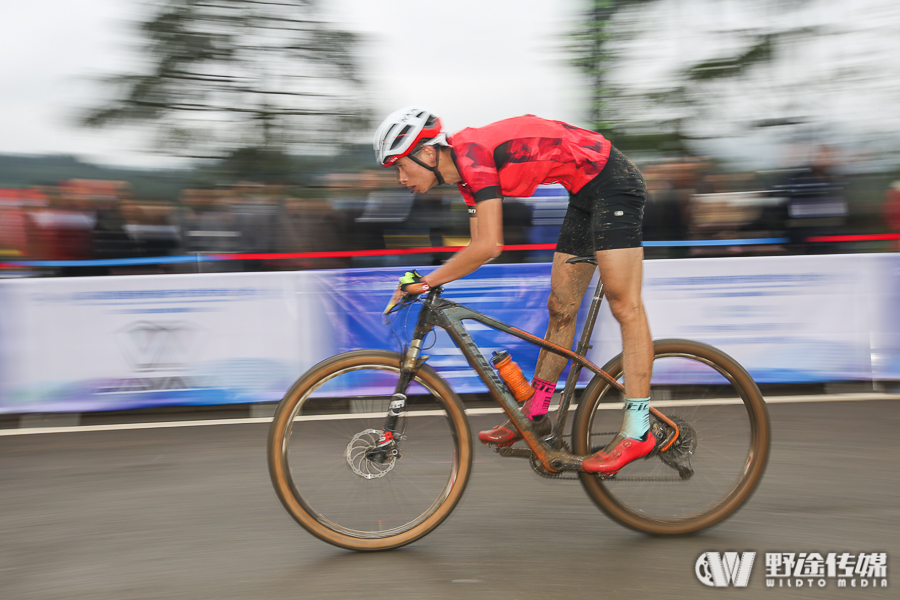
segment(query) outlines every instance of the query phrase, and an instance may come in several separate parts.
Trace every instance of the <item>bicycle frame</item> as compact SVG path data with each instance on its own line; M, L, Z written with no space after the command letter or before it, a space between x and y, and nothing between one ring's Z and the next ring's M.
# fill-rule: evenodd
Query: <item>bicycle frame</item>
M604 409L621 400L622 355L612 359L601 370L586 358L604 290L598 285L574 352L441 297L440 287L426 295L409 345L401 354L380 350L359 350L339 354L318 364L296 381L276 409L267 444L270 476L283 505L297 522L317 537L341 547L358 550L380 550L398 547L421 538L440 524L458 503L471 474L473 442L463 403L440 374L426 364L422 341L436 327L446 330L528 445L497 447L500 456L527 458L538 475L555 477L563 471L575 471L592 500L615 520L636 530L657 535L677 535L696 532L726 519L749 498L762 476L769 450L770 428L764 400L750 374L728 355L704 343L673 339L654 341L654 360L663 358L656 394L674 400L689 413L668 419L652 406L653 455L660 459L635 470L634 477L584 471L585 456L599 451L594 440L620 439L608 421L616 417ZM464 326L467 320L533 344L572 363L552 431L539 435ZM294 430L308 400L329 381L359 371L330 390L336 402L317 405L310 412L331 420L328 431ZM595 374L575 411L570 450L563 433L579 373L585 367ZM323 494L317 478L325 478L340 497L371 489L366 502L334 507L332 492ZM369 402L354 407L353 399L371 400L380 406L386 399L380 383L400 375L387 409L372 414ZM695 478L691 458L702 450L704 475ZM608 486L603 482L612 478L617 482L638 482L640 486ZM700 488L671 486L671 482L696 482ZM438 430L452 440L432 444ZM349 465L351 477L340 482L335 466L346 476ZM382 429L372 428L372 419L383 420ZM403 449L404 439L421 441ZM416 380L412 399L405 395ZM415 299L407 298L398 307L408 306ZM427 482L416 477L428 472ZM722 410L722 404L741 406ZM668 377L683 372L687 377ZM405 418L417 414L425 419Z
M550 471L579 470L584 457L579 457L560 449L556 442L561 439L567 415L581 369L585 368L602 377L622 392L624 387L614 378L586 358L587 350L591 348L590 340L602 300L603 286L601 281L597 285L579 342L574 352L464 306L439 297L443 289L438 287L431 290L425 300L410 344L401 368L401 375L395 393L405 396L405 392L417 369L425 361L418 359L422 340L436 326L445 330L488 388L491 395L523 434L523 438L541 464ZM531 432L527 419L519 409L519 405L487 361L463 324L463 320L474 320L494 329L507 333L572 361L571 367L559 406L557 422L550 437L545 440L540 439ZM385 430L393 431L399 412L392 410L386 422Z

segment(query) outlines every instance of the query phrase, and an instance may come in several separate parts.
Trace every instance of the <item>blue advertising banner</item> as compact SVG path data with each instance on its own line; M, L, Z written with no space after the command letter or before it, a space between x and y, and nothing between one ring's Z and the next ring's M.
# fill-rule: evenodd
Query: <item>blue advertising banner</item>
M760 383L797 383L900 379L900 255L843 255L657 260L644 262L644 298L654 338L688 338L710 343L737 358ZM449 284L444 296L527 331L542 335L548 324L546 302L549 292L550 264L487 265L466 278ZM398 350L411 333L417 312L399 317L390 329L382 323L381 312L403 269L321 274L333 283L335 312L343 320L338 345L345 350L370 347ZM429 345L430 362L460 393L484 391L485 387L444 333L439 331ZM508 350L530 378L539 353L537 347L472 321L466 326L486 356L502 348ZM589 359L601 366L621 351L619 327L604 304L593 338ZM581 307L583 316L593 287ZM582 373L581 384L588 382L590 373Z
M371 348L399 351L411 336L419 305L385 325L381 313L405 268L333 271L98 277L0 281L0 413L113 410L146 406L269 402L278 400L296 378L316 363L342 351ZM844 255L656 260L644 262L644 299L654 339L677 337L705 341L736 357L760 383L796 383L846 381L900 381L900 254ZM547 328L550 264L486 265L471 275L446 286L445 297L541 337ZM427 337L422 353L430 355L428 362L460 393L484 392L484 385L443 331L437 331ZM465 325L486 356L505 348L531 378L539 349L523 341L470 320ZM589 359L601 366L621 350L619 327L604 305L594 334Z
M0 288L0 412L48 412L117 410L149 406L226 404L279 400L298 374L335 351L323 300L327 297L316 288L317 280L290 273L65 278L5 281Z
M323 274L332 284L333 294L331 300L341 325L338 343L344 350L371 348L399 351L411 336L419 310L418 304L398 314L388 326L383 323L382 313L400 277L410 268L392 269L363 269ZM548 321L546 305L550 284L550 264L489 265L464 278L448 285L443 296L524 330L544 336ZM458 393L479 392L487 389L444 331L437 329L425 341L422 352L431 356L427 364L437 369L451 384ZM538 348L519 339L470 320L465 326L488 359L495 350L507 349L530 377L537 359ZM431 269L422 268L423 275Z

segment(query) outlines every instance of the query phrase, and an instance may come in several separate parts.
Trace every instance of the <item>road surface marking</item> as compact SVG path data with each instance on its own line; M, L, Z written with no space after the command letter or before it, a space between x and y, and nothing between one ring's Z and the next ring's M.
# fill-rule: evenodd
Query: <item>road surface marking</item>
M263 424L272 422L272 417L251 417L251 418L194 420L73 426L49 427L37 427L13 429L0 429L0 437L7 436L66 433L174 428L226 425ZM887 400L900 400L900 394L866 393L852 394L815 395L801 396L774 396L766 399L767 404L816 403L827 402L849 402ZM294 420L301 421L341 420L384 417L384 412L356 413L341 415L300 415ZM695 401L693 405L706 406L740 404L740 399L709 399ZM495 414L500 414L504 411L498 407L466 409L466 414L473 416ZM660 408L690 405L685 400L671 401L653 401L654 406ZM433 416L442 414L442 411L414 411L406 416ZM622 408L622 403L609 403L601 406L601 409L617 410ZM575 409L575 404L570 409Z

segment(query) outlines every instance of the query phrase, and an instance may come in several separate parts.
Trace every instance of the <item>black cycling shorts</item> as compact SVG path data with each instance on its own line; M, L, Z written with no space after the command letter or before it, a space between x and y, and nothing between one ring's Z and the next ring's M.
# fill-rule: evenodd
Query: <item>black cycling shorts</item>
M620 151L613 146L609 159L602 172L575 194L570 194L568 208L560 231L556 251L577 256L593 256L595 252L612 249L640 247L642 243L642 225L644 209L647 194L644 180L638 168Z

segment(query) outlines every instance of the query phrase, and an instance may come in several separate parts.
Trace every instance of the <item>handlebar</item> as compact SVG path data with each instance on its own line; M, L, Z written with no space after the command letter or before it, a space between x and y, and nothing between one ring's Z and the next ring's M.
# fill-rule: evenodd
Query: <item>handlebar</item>
M385 318L390 314L398 311L402 308L412 303L419 301L421 294L417 295L411 294L400 294L399 289L395 291L383 312ZM425 298L425 303L432 303L435 299L439 297L443 290L443 286L438 286L430 288Z

